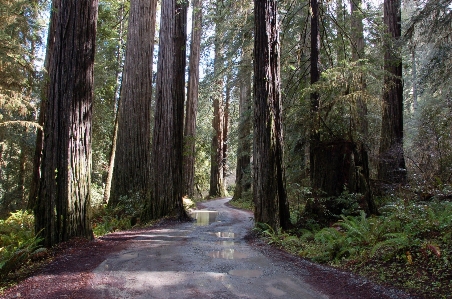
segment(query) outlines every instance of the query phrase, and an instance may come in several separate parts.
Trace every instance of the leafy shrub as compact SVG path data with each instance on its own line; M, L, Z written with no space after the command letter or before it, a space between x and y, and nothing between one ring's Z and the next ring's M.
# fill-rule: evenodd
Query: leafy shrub
M17 211L10 214L10 217L5 220L0 220L0 277L3 278L17 269L40 251L42 251L39 244L41 240L35 236L34 229L34 216L26 211Z

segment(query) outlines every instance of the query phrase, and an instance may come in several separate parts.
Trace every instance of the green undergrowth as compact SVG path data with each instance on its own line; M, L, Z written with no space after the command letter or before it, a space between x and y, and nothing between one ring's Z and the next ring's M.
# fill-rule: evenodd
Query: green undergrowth
M275 231L264 224L257 224L256 227L270 244L273 244L302 257L318 262L349 270L381 283L388 284L430 298L448 298L452 292L452 230L452 203L439 201L424 203L406 202L401 199L380 208L381 216L375 216L367 217L363 212L358 216L341 216L341 219L329 227L321 229L315 227L295 229L289 232Z
M9 285L9 282L11 273L18 271L26 265L37 262L44 256L46 256L46 249L42 248L39 244L41 240L36 237L34 230L34 216L26 211L19 211L21 210L11 213L9 217L5 220L0 220L0 291Z
M229 201L229 204L234 207L246 210L254 211L254 203L251 196L252 196L251 192L244 192L242 198L235 198Z

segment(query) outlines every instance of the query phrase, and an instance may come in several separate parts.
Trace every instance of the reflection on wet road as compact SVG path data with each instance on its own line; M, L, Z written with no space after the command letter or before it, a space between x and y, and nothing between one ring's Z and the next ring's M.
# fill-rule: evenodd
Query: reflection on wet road
M246 243L244 237L254 225L250 220L251 213L229 208L224 205L229 199L220 199L204 203L205 209L192 212L192 217L197 220L192 223L182 223L163 228L156 227L136 234L136 238L126 250L111 256L96 269L91 284L97 298L257 298L262 299L269 298L328 298L310 287L300 276L292 272L289 265L272 260L255 250Z

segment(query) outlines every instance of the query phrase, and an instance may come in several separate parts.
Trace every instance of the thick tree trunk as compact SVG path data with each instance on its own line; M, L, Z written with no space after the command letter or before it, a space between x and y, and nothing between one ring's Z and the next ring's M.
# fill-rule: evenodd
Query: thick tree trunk
M369 183L369 170L367 153L363 147L357 147L353 142L342 140L328 142L321 142L314 150L314 167L316 170L313 174L312 188L316 190L315 199L307 203L305 211L307 216L326 224L330 221L336 221L341 213L353 213L359 210L364 210L368 215L377 213L375 205L373 201ZM344 191L351 195L347 200L337 200L340 195L344 196ZM360 194L355 197L354 194Z
M117 141L112 181L112 189L108 206L114 207L121 203L121 197L126 196L132 197L137 196L142 200L147 200L150 194L150 172L151 163L150 150L151 134L150 130L151 114L152 82L152 73L154 38L156 15L156 0L132 0L130 6L126 52L118 115Z
M37 128L35 148L33 159L32 177L31 180L27 209L32 210L35 208L36 202L38 196L41 172L41 166L42 152L44 145L44 135L42 129L44 127L46 116L46 105L50 90L49 75L52 71L51 69L52 65L51 61L55 39L56 21L57 13L60 7L61 0L53 0L51 6L51 13L48 33L46 53L44 64L44 69L46 70L46 74L44 82L41 88L40 95L41 99L38 119L38 123L42 128Z
M282 116L282 104L280 92L280 64L279 23L277 9L277 2L273 0L254 0L255 18L254 73L254 139L253 154L254 166L253 197L255 204L255 221L268 224L275 229L280 225L284 230L290 226L290 216L285 187L285 178L283 164L283 139Z
M251 71L251 52L244 48L243 51L238 77L240 82L239 85L240 92L239 97L239 113L240 117L238 127L238 143L237 156L236 177L234 195L233 199L242 198L243 194L251 189L251 141L250 137L251 129Z
M320 51L320 42L319 19L319 7L318 0L310 0L311 10L311 33L310 78L311 78L310 83L313 84L319 81L320 75L319 65L320 61L319 57ZM313 92L310 96L311 103L312 119L310 138L310 174L311 182L313 181L314 165L314 150L318 145L320 141L320 133L319 135L320 123L319 110L320 98L318 92Z
M55 42L52 54L52 64L49 75L50 79L50 90L47 104L43 155L42 160L42 174L37 203L35 207L35 219L36 229L44 239L44 245L50 246L73 237L93 238L89 217L90 197L91 148L91 126L93 91L93 73L98 0L87 1L69 0L62 0L61 7L57 13L55 26Z
M210 185L209 196L214 197L221 197L225 195L223 171L224 151L223 147L224 145L224 117L223 96L224 80L221 73L222 69L222 56L223 52L222 45L222 36L217 22L216 27L216 32L214 66L214 75L217 81L214 83L213 100L213 113L214 113L212 122L213 132L211 147L211 162Z
M350 0L351 12L351 24L352 46L352 60L357 61L364 58L364 39L363 20L363 16L361 10L361 0ZM351 91L353 92L357 92L358 96L356 100L358 115L358 129L360 134L359 139L365 143L368 137L368 123L367 116L368 112L367 103L360 94L362 92L366 89L366 84L363 73L358 73L358 82L356 90Z
M389 39L385 42L385 61L384 68L387 73L384 78L382 127L379 153L378 178L384 182L394 184L406 184L407 176L404 156L403 143L403 95L402 72L402 60L400 50L395 43L401 37L401 4L400 0L384 0L384 22Z
M153 176L152 183L152 199L146 203L146 208L142 215L144 220L156 219L169 215L182 219L187 217L182 204L183 188L182 170L183 162L183 130L184 96L185 56L187 6L185 2L174 0L162 0L158 67L156 85L156 106L152 153Z
M193 0L192 25L192 31L191 46L189 62L189 81L187 91L187 98L186 113L184 135L185 142L184 165L184 195L188 195L188 197L194 197L195 150L196 126L198 99L200 51L202 28L202 0Z

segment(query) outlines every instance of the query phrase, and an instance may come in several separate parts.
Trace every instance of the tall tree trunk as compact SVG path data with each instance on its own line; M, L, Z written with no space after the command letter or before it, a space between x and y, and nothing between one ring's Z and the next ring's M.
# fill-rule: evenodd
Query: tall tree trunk
M190 197L194 197L194 177L195 151L196 129L197 110L198 102L199 72L200 51L202 28L202 0L193 0L192 17L192 28L191 45L189 63L189 81L187 91L187 98L186 113L184 135L185 142L184 165L184 194Z
M55 26L55 42L52 53L52 61L49 74L50 80L50 89L47 103L44 144L42 160L42 174L37 203L35 210L35 223L36 229L44 239L44 245L50 246L74 237L93 238L89 217L90 197L91 145L91 134L93 91L93 75L97 12L98 1L61 0L61 7L57 13Z
M154 39L156 16L156 0L132 0L130 5L127 42L122 85L118 113L118 121L117 140L112 182L112 188L109 205L113 207L121 203L121 196L138 196L142 200L146 201L150 194L150 185L151 159L150 155L151 139L150 125L151 121L152 74Z
M163 0L161 4L161 14L160 35L159 54L156 87L156 106L152 153L153 176L152 181L152 199L146 203L146 208L142 215L143 220L154 219L169 215L182 219L187 217L182 204L183 188L182 170L183 166L183 125L184 103L184 90L186 43L187 3L176 0Z
M219 30L219 21L216 22L215 37L216 35L215 44L214 71L214 76L216 80L214 84L213 99L213 113L214 113L212 122L213 132L211 147L211 162L210 185L209 196L214 197L218 196L220 197L225 195L223 171L223 156L224 152L223 148L224 144L224 118L223 95L224 81L222 73L223 63L222 65L223 57L222 59L223 52L221 28ZM221 9L218 6L217 9Z
M239 109L238 140L236 176L234 195L233 199L243 198L243 193L249 191L251 187L251 141L250 137L251 129L251 78L252 74L251 63L252 58L250 49L243 49L241 61L238 75L240 92L239 97Z
M407 178L403 147L403 95L402 72L402 60L400 48L396 43L400 38L401 34L401 4L400 0L384 0L384 22L388 38L385 43L385 47L384 68L386 72L384 79L382 125L379 154L378 177L382 182L405 184Z
M413 88L412 86L413 100L413 107L415 118L416 120L418 108L418 95L417 78L417 74L416 55L416 47L412 46L411 52L412 68L412 80Z
M113 136L111 148L110 157L107 176L105 184L104 192L103 197L103 202L108 204L110 199L112 182L113 176L114 165L116 154L117 137L118 125L118 112L116 112L115 118L115 122L113 130Z
M231 89L231 85L232 77L230 73L228 73L226 80L225 102L224 103L223 126L223 155L222 164L223 178L225 181L227 174L227 165L228 145L229 123L229 111L230 107Z
M111 147L109 163L107 176L104 189L103 200L104 203L108 203L110 198L113 175L114 165L116 153L117 136L118 126L118 114L119 110L115 107L120 107L120 98L121 86L120 77L121 73L123 57L124 31L124 20L125 10L124 3L121 3L120 9L120 13L119 17L120 19L118 41L117 54L116 52L117 65L121 67L116 70L116 82L114 96L114 106L113 108L115 112L115 121L113 129L113 137Z
M357 61L364 58L364 40L363 19L361 3L361 0L350 0L351 12L351 26L352 48L352 60L356 62ZM358 93L358 97L356 101L357 105L358 117L358 128L360 135L360 139L365 141L368 137L368 122L367 117L368 111L366 102L360 94L366 89L366 83L363 74L360 72L357 79L358 83L357 90L353 91Z
M255 204L255 221L267 224L276 229L280 225L284 230L290 226L290 216L285 187L285 178L283 164L283 138L282 115L282 104L280 92L280 59L279 24L276 0L254 0L255 17L254 72L254 139L253 154L254 166L253 197Z
M319 81L320 75L319 65L320 61L319 57L320 51L320 42L319 19L319 7L318 0L310 0L311 10L311 34L310 79L311 85ZM314 151L320 142L320 136L319 132L320 126L319 107L320 103L320 98L318 92L313 92L310 96L311 103L312 119L310 139L310 174L311 182L313 182L313 177L315 170L314 155L315 155Z
M44 64L44 69L46 70L45 79L40 91L40 95L41 99L38 120L38 124L42 127L37 129L35 147L33 159L32 177L31 180L27 210L34 210L39 192L39 186L41 174L41 166L42 152L44 145L44 136L42 128L44 127L46 116L46 105L50 90L49 75L52 71L51 69L52 65L51 61L55 40L55 34L57 18L57 13L61 5L61 0L53 0L51 6L51 11L46 50L46 54Z

